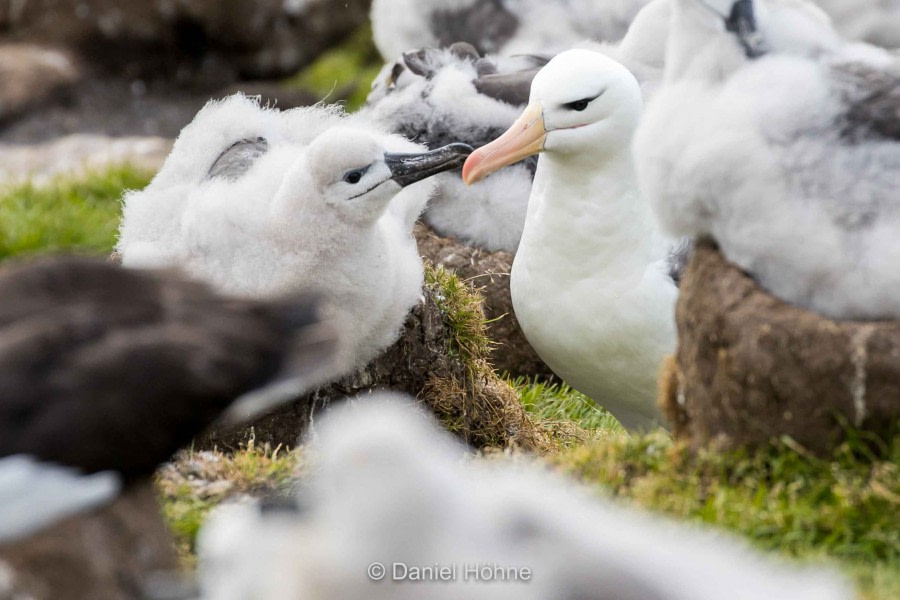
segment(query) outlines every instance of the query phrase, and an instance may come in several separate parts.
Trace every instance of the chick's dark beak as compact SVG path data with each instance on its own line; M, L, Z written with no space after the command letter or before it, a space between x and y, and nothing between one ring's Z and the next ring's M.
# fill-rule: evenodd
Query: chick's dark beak
M407 186L437 174L462 167L466 159L474 150L470 145L459 143L454 143L429 152L404 154L394 153L385 153L384 158L385 162L392 174L392 179L402 187Z
M753 59L764 55L767 51L766 43L758 28L754 9L753 0L736 0L732 6L731 14L725 21L726 29L737 36L748 58Z

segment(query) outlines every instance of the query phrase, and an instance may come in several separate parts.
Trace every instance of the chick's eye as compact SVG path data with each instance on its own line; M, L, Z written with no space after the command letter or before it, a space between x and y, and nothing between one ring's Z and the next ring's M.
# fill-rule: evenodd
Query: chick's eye
M358 184L361 180L365 171L356 170L348 172L344 176L344 181L353 185Z
M580 112L585 110L593 99L584 99L569 103L565 104L564 103L564 107L570 110L576 111Z

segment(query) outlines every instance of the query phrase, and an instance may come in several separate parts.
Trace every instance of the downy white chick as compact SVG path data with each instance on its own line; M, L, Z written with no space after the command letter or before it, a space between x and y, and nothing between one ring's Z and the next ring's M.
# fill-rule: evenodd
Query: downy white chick
M331 109L317 107L281 112L261 108L249 99L235 97L207 106L183 133L158 177L143 191L127 194L118 248L125 266L150 262L175 265L227 292L257 297L312 290L322 294L327 314L336 323L343 342L340 366L326 381L363 367L396 339L408 313L420 298L424 269L411 230L431 191L429 183L417 183L436 173L458 167L471 148L458 145L426 153L399 136L389 135L360 119L344 118ZM189 167L180 161L190 155Z
M712 236L728 259L749 273L770 292L784 300L832 318L849 319L900 318L900 243L896 234L900 225L900 71L894 58L880 49L841 41L822 14L805 3L771 3L754 0L675 0L664 85L650 104L635 141L636 161L641 188L666 230L673 235Z

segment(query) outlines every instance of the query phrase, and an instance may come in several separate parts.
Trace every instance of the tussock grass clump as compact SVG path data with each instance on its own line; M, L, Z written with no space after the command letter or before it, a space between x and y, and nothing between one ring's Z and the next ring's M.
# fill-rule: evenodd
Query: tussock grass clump
M866 599L900 598L900 475L900 438L895 438L882 459L872 457L866 442L851 439L840 446L829 459L818 459L787 439L773 447L756 451L735 451L693 450L661 433L640 437L616 436L564 452L548 459L553 465L609 495L673 515L734 530L764 549L778 551L792 558L835 559L858 581Z
M471 445L479 448L513 446L531 450L543 448L548 444L521 404L515 389L497 376L489 361L492 343L488 338L481 295L452 272L429 264L426 268L425 292L430 293L450 334L445 342L446 365L431 374L420 398L438 417L450 431L458 435Z
M195 551L196 536L211 511L225 500L245 495L258 496L290 493L296 478L304 473L306 465L299 450L289 451L279 447L272 449L269 445L257 446L252 438L247 444L234 452L224 453L218 450L204 451L185 450L158 471L156 478L157 493L161 499L165 519L175 538L178 552L182 560L190 564Z
M149 182L153 174L128 166L120 166L92 172L74 178L59 176L44 186L31 183L19 184L0 189L0 259L21 255L32 255L68 251L108 254L115 244L121 212L121 198L124 190L144 188Z
M479 294L452 273L426 263L423 301L413 308L396 342L364 369L318 390L264 417L253 424L258 440L274 445L293 446L322 410L351 397L359 397L361 402L373 391L401 392L411 396L428 409L453 433L473 447L516 447L529 450L546 448L547 442L519 401L516 391L496 374L489 361L490 342L486 334L484 317ZM214 431L200 443L206 446L235 447L246 438L242 431Z
M475 366L489 354L493 345L487 334L486 323L480 294L473 288L464 283L458 276L442 267L428 265L425 271L425 284L434 290L434 299L452 333L449 350Z

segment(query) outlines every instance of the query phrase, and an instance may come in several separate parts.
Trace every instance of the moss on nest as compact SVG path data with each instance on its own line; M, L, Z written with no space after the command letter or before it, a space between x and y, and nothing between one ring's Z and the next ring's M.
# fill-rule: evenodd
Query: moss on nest
M493 446L540 450L551 446L547 438L525 411L514 388L495 373L489 361L490 342L486 334L485 319L478 293L452 273L426 263L423 301L413 309L397 341L365 369L317 391L257 421L253 426L258 440L264 444L292 446L321 410L348 397L356 397L376 391L396 391L411 395L435 414L447 428L473 447L479 448ZM213 432L201 445L235 447L246 438L246 431L232 432Z

